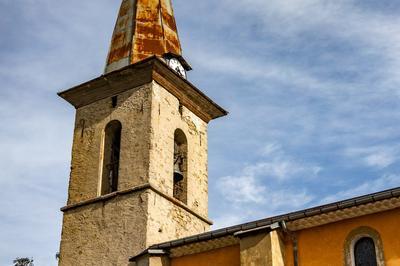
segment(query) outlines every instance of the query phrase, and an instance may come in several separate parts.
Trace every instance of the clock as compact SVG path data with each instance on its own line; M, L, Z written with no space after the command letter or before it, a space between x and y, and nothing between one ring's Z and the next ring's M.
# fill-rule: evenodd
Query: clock
M176 58L173 57L167 60L168 64L168 66L178 74L185 79L187 78L186 70L185 69L181 62Z

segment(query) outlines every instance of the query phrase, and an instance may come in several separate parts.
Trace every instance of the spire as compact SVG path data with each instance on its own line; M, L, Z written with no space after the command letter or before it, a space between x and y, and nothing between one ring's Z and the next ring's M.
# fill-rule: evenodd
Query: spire
M181 57L182 52L172 7L171 0L123 0L121 6L113 35L109 52L107 59L105 72L107 73L137 62L154 55L161 56L167 53L171 53Z

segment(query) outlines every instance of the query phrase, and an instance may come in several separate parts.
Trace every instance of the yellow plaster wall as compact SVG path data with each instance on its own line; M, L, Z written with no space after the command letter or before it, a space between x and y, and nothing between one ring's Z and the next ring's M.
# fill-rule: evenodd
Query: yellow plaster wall
M175 258L171 259L171 266L240 266L240 248L239 244L234 246L231 246L223 248L217 249L202 253Z
M264 233L260 234L254 235L249 235L240 239L240 257L241 265L245 266L247 265L268 266L272 265L272 257L271 250L272 246L270 233Z
M340 266L344 265L344 255L345 257L344 247L347 236L355 229L361 226L367 226L372 228L379 232L383 245L383 250L386 266L396 266L400 265L400 209L393 210L369 215L334 223L308 229L297 232L298 236L298 245L299 251L298 253L300 266ZM293 266L293 251L292 246L288 241L286 251L286 265Z

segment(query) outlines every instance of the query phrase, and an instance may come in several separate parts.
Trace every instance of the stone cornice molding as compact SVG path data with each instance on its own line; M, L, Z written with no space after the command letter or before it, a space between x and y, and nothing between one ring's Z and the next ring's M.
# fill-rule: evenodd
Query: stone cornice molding
M61 208L61 211L65 213L66 212L83 207L88 205L97 203L102 202L106 202L115 198L118 197L147 190L150 190L154 192L175 205L183 209L194 216L198 218L207 224L212 225L213 223L212 221L196 212L191 209L187 205L157 189L155 186L149 183L148 183L138 186L125 190L115 192L77 203L71 204Z

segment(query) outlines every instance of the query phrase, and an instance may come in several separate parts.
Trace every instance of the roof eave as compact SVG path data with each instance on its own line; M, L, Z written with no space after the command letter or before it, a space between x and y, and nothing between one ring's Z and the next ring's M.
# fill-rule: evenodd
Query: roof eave
M154 245L149 248L154 249L163 249L167 250L194 243L207 241L218 238L225 237L230 235L234 236L242 233L253 232L268 228L272 229L273 224L282 224L289 225L296 222L315 218L315 223L311 227L318 226L324 224L319 221L318 217L322 215L325 216L331 213L335 214L338 211L343 212L343 210L347 210L364 206L367 204L380 204L385 201L396 201L394 206L380 209L375 207L373 213L380 212L400 207L400 187L392 189L383 191L333 203L294 212L273 217L251 222L212 231L201 234L188 237ZM305 229L298 226L296 230ZM343 220L348 218L338 219Z
M139 62L101 76L67 90L58 93L59 96L71 104L76 108L80 108L96 101L110 97L126 91L155 81L167 89L171 93L177 97L181 103L207 123L211 120L227 115L229 113L217 104L191 83L177 74L161 59L156 56L153 56Z

